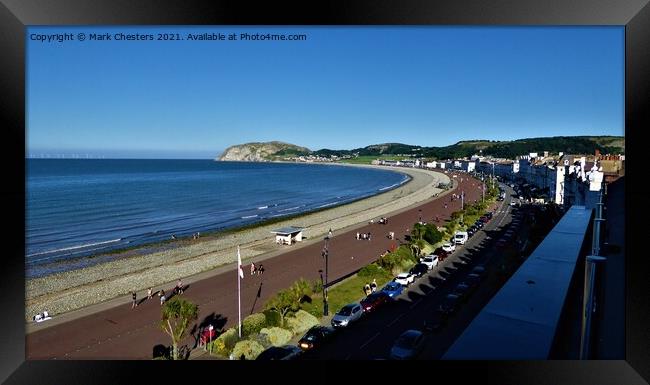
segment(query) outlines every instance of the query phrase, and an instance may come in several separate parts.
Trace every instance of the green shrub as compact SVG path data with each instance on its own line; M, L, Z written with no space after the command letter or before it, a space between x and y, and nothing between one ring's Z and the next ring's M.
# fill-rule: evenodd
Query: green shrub
M264 351L264 347L256 341L247 340L243 340L236 343L232 351L232 354L235 359L239 359L242 355L248 360L254 360L260 353Z
M262 328L266 326L266 316L262 313L254 313L245 318L242 322L242 335L247 336L259 332Z
M265 336L269 343L274 346L281 346L286 344L290 341L292 337L292 333L288 330L277 327L273 327L269 328L263 328L260 332L260 336Z
M230 328L223 333L219 336L213 341L212 351L225 356L228 356L236 344L239 340L238 334L238 330L235 328Z
M303 310L298 310L294 315L286 318L286 323L288 328L294 335L301 334L307 331L311 327L319 324L319 320L311 314Z
M281 317L279 313L275 311L270 310L266 310L262 313L265 315L266 319L266 326L270 327L274 327L277 326L281 327Z
M372 278L379 275L383 274L384 270L381 267L374 263L372 263L364 267L358 272L358 276L364 278Z
M314 280L311 284L311 288L312 294L314 294L321 293L323 289L323 285L322 281L318 280Z
M423 239L430 244L435 244L441 241L443 237L443 234L439 231L438 230L436 225L434 224L427 224Z

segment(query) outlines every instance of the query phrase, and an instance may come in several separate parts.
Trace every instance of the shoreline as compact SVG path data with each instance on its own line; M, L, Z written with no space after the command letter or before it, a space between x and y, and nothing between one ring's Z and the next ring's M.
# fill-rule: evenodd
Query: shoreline
M186 246L198 242L187 235L174 239L155 240L133 245L125 245L103 251L97 254L83 255L67 259L63 259L33 267L34 273L30 275L26 272L26 281L57 275L71 271L85 269L103 263L107 263L126 258L131 258ZM371 165L361 165L341 163L315 163L319 165L330 166L345 166L373 168L397 173L402 175L406 175L407 179L395 185L390 186L384 191L368 196L361 196L347 202L316 207L306 211L293 213L280 217L263 219L250 223L237 224L231 227L203 231L200 242L212 240L220 236L255 229L266 225L275 224L331 209L351 204L383 194L404 186L414 178L408 173L402 172ZM299 164L309 165L314 163L282 161L275 161L268 163Z
M410 175L410 180L395 188L379 194L334 207L302 214L276 222L255 224L253 228L235 229L183 245L179 245L166 250L121 258L87 267L26 280L25 316L28 321L32 315L46 309L52 314L60 314L109 301L133 290L142 291L149 287L156 287L175 280L180 277L189 284L197 274L205 275L236 262L236 245L241 244L242 260L249 262L257 257L265 259L289 250L290 246L279 247L273 242L270 232L273 228L291 225L305 227L306 241L290 248L301 247L318 240L320 236L326 234L329 228L335 231L366 223L372 218L376 218L426 200L443 190L436 188L440 182L448 183L449 177L444 174L423 169L393 168L389 171ZM381 166L365 165L334 164L352 167L387 168Z

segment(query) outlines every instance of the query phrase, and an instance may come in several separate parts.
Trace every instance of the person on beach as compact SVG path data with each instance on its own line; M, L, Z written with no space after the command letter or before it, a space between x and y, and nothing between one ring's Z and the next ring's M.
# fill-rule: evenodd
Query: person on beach
M132 309L138 306L137 303L137 296L135 291L133 291L132 294Z
M166 298L165 293L163 289L161 289L160 294L160 302L161 306L165 304Z
M147 299L151 299L152 297L152 288L150 287L147 292Z
M251 269L250 267L251 276L255 274L256 270L255 264L253 263L251 263Z

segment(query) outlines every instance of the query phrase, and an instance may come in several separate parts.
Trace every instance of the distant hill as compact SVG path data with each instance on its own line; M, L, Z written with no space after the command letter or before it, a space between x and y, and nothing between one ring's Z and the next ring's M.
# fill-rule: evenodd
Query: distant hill
M217 160L266 161L279 159L286 157L309 155L327 157L336 156L340 157L349 156L374 156L389 155L433 158L438 159L463 158L476 154L489 155L501 158L512 158L532 152L539 152L547 151L554 153L563 152L569 154L593 154L597 148L602 154L613 153L625 153L625 141L623 136L561 136L557 137L529 138L510 141L469 140L442 147L427 147L397 143L376 144L350 150L341 150L321 149L313 152L307 148L281 142L249 143L228 147Z
M310 149L292 144L276 141L270 142L254 142L231 146L226 149L216 160L225 161L267 161L272 160L276 156L297 156L311 153Z
M468 157L475 154L491 155L496 157L511 158L533 152L539 152L548 151L552 153L562 152L567 153L576 153L593 154L597 148L602 153L625 153L625 147L624 136L563 136L559 137L529 138L512 141L469 140L459 142L450 146L438 147L427 147L396 143L377 144L351 150L343 150L337 151L325 149L316 151L312 154L324 156L333 154L338 156L347 155L371 156L392 155L427 157L441 159Z

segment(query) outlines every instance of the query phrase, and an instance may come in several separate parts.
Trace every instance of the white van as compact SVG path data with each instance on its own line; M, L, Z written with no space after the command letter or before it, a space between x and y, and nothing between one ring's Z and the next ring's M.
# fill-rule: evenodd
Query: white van
M464 245L468 239L468 233L465 231L457 231L454 236L454 243Z

